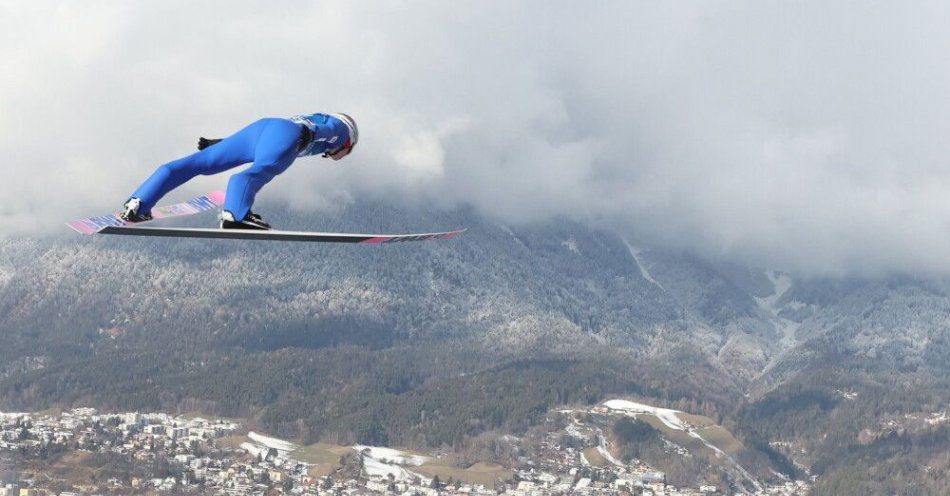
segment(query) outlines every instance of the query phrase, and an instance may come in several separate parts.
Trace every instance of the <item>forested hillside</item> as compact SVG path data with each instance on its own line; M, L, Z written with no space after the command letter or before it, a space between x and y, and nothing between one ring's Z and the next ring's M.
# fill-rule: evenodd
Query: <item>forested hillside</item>
M607 231L563 220L524 226L505 226L464 209L448 212L363 203L325 216L302 215L271 205L269 218L292 229L359 232L399 232L470 228L464 236L451 241L372 246L64 236L0 240L0 410L36 409L77 404L120 409L162 409L248 417L282 436L382 444L449 446L486 431L521 432L558 404L589 404L617 394L650 399L653 403L713 416L788 475L817 474L828 489L870 470L895 474L937 490L944 487L933 474L947 471L947 425L936 416L950 405L949 284L942 280L901 278L872 281L809 280L734 264L714 264L690 255L637 245ZM181 222L214 222L204 217Z

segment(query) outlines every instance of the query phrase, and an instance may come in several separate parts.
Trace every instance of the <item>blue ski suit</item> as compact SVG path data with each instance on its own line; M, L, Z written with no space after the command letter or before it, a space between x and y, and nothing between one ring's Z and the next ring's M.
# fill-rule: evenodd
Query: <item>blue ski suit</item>
M251 124L225 139L198 152L160 166L131 196L140 198L139 214L149 213L154 206L164 195L198 175L213 175L253 161L250 167L232 176L229 181L223 209L232 213L235 219L242 219L248 214L258 191L273 178L284 171L299 157L320 154L337 147L348 139L348 129L342 121L330 115L318 113L288 118L263 118Z

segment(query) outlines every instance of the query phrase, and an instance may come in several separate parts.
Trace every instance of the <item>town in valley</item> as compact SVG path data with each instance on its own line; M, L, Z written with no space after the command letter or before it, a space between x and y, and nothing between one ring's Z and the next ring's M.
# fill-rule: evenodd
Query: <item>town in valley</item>
M481 462L462 469L450 453L424 454L413 451L363 445L341 446L323 444L303 446L248 430L240 421L154 413L101 413L86 407L55 413L0 413L0 496L99 494L344 495L362 494L437 495L556 495L560 494L671 495L746 494L790 495L807 493L809 483L789 480L768 486L753 479L730 487L709 483L684 488L671 483L664 472L639 460L620 461L613 455L604 433L590 415L632 413L662 418L667 411L616 399L588 410L562 410L551 412L544 428L536 429L522 437L506 435L499 439L512 456L510 466ZM690 457L684 448L665 440L673 450Z

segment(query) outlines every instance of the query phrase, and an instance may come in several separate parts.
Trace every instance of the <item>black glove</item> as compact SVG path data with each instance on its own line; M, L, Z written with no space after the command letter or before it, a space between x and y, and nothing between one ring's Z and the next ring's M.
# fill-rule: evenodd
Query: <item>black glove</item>
M201 136L198 141L198 150L202 150L219 142L223 139L208 139Z

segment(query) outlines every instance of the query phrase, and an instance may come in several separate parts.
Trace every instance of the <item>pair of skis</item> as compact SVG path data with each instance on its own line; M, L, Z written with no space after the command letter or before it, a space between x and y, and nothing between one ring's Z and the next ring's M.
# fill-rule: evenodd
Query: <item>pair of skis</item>
M353 243L377 244L395 242L438 240L447 240L462 234L465 230L417 234L367 234L261 230L190 228L167 228L144 226L140 223L130 223L121 219L118 214L107 215L81 219L66 223L69 227L84 235L103 234L147 236L234 239ZM218 208L223 205L225 193L221 191L215 191L186 202L153 208L152 212L153 220L191 215Z

